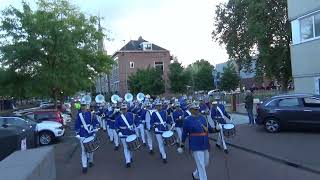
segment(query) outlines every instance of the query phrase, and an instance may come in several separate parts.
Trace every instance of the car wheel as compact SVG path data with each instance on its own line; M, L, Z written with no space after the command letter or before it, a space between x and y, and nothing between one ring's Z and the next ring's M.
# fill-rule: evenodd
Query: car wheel
M54 138L53 134L50 132L44 131L46 132L41 132L39 135L39 141L40 145L48 145L52 143Z
M265 128L268 132L272 133L279 132L280 130L280 124L278 120L273 118L268 118L265 122Z

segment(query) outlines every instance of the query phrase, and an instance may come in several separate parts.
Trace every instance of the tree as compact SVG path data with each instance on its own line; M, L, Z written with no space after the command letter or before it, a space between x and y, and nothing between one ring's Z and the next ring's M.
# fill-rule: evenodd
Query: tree
M275 79L280 82L284 88L287 87L288 82L292 75L291 68L290 51L291 33L290 24L287 13L287 0L281 0L275 1L273 0L229 0L228 3L224 3L217 6L215 21L215 28L212 34L214 39L225 45L230 58L236 61L240 71L244 67L250 69L252 61L251 55L259 55L256 64L256 72L257 76L265 76L271 79Z
M161 94L165 92L165 87L164 82L162 76L161 70L155 69L157 68L152 68L148 67L147 69L138 69L137 72L129 76L129 86L130 92L136 94L140 92L147 94L157 95Z
M225 91L229 91L234 90L239 86L240 79L237 73L235 68L232 63L228 63L227 66L228 67L225 67L221 77L220 84L220 89Z
M183 93L187 91L187 86L189 79L188 75L181 64L177 61L175 61L169 65L169 76L170 88L171 92L176 93Z
M37 0L37 10L32 10L26 2L22 2L22 11L12 6L2 12L2 19L0 25L0 31L4 32L0 35L0 44L1 58L0 62L5 67L6 71L13 72L19 77L23 77L23 83L32 84L31 88L31 92L39 96L50 96L56 100L62 93L65 95L72 95L77 91L88 88L92 85L92 81L100 72L108 72L111 68L112 61L110 57L98 51L98 40L105 36L97 29L98 17L94 16L88 17L77 8L71 4L66 0L57 0L53 1L47 0ZM14 89L20 88L21 82L11 81L11 87Z
M214 66L212 65L207 61L203 59L199 60L188 66L186 70L190 77L189 80L189 84L194 88L192 89L196 91L201 90L210 90L214 88L213 78L212 71L214 70Z

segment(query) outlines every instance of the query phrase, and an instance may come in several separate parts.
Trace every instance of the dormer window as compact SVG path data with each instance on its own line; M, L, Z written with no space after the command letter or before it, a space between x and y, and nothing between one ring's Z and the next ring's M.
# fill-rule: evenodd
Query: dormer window
M144 51L151 50L152 50L152 43L147 42L143 42L142 44L142 48Z

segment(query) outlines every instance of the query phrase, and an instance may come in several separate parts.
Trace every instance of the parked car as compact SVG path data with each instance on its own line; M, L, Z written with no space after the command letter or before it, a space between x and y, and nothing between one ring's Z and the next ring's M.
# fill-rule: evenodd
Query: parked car
M30 121L35 121L33 122L37 123L37 131L39 139L39 144L42 145L47 145L51 144L56 140L64 136L65 130L65 129L61 123L53 121L51 121L35 119L34 118L33 114L27 114L22 116L23 119L26 119Z
M60 123L64 125L66 125L66 121L64 121L64 120L60 112L60 111L53 109L37 109L39 110L35 110L24 113L24 114L32 119L33 119L37 122L46 121L54 121Z
M257 112L256 123L264 126L267 131L271 133L279 132L280 130L287 129L295 129L316 128L320 128L320 95L304 94L292 94L290 95L283 95L275 96L269 99L261 104L257 106Z
M12 116L10 116L2 117L4 116L0 117L0 124L1 128L6 129L15 129L14 131L19 134L21 134L22 133L25 138L26 148L34 148L38 146L37 129L37 125L35 122L28 120L24 118Z

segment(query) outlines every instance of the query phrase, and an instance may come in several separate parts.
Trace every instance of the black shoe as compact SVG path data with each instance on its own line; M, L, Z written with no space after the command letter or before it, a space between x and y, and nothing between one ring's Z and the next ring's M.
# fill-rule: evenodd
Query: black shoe
M167 164L167 159L164 159L162 160L164 164Z
M229 153L228 149L225 149L224 151L227 155Z
M150 155L153 155L154 153L153 149L152 151L151 149L149 152Z
M89 162L89 168L93 167L94 165L94 163L93 162Z
M131 167L131 163L126 163L126 168L130 168Z
M220 149L221 149L221 146L218 144L216 144L216 147Z
M130 159L131 163L133 162L133 158Z
M85 174L87 173L88 169L83 167L82 169L82 173Z
M193 180L200 180L196 178L195 178L192 172L192 176Z
M117 151L118 151L119 147L120 146L115 146L114 150Z
M143 143L143 146L146 147L147 146L146 143Z

